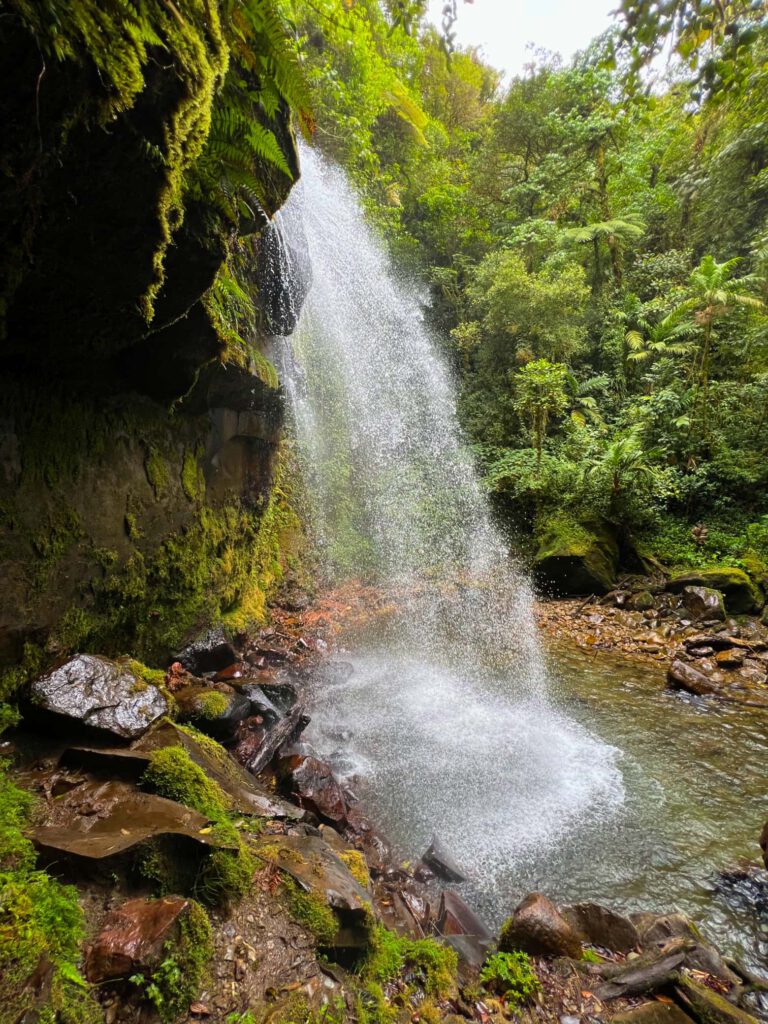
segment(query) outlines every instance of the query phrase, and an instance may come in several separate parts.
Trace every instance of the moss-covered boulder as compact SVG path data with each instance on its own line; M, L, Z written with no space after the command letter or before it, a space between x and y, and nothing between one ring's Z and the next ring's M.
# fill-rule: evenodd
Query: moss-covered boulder
M534 561L534 578L543 591L554 596L607 593L615 584L619 555L617 540L609 527L600 522L579 523L563 515L548 520L538 539L538 548Z
M766 601L757 587L744 570L734 567L717 567L705 569L690 570L673 574L669 579L668 588L672 593L679 593L688 587L704 587L719 591L723 594L726 610L732 614L748 614L760 611Z

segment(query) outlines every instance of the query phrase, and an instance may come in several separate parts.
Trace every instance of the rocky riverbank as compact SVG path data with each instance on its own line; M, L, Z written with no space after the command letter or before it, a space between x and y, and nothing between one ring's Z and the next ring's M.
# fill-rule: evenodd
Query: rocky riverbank
M6 734L1 753L15 765L3 793L33 793L38 803L27 824L5 818L2 865L14 881L1 916L2 1024L96 1021L127 1024L185 1020L230 1024L356 1020L363 1022L526 1019L564 1023L618 1018L622 1023L744 1023L764 1010L761 982L704 941L693 923L677 915L620 915L591 903L557 908L541 894L531 894L513 911L500 936L494 936L451 887L461 873L437 839L418 864L398 864L349 791L302 738L309 700L345 663L325 658L337 635L392 610L386 599L368 588L350 586L311 603L296 594L257 637L234 642L215 630L181 652L165 671L89 655L73 657L34 682L22 725ZM73 920L67 955L33 911L34 890L46 877ZM605 644L610 633L593 620L606 606L542 605L546 628L554 629L557 609L563 629L592 628ZM12 934L37 936L37 946L13 942ZM614 606L603 613L607 624L623 623ZM46 875L21 864L34 859Z

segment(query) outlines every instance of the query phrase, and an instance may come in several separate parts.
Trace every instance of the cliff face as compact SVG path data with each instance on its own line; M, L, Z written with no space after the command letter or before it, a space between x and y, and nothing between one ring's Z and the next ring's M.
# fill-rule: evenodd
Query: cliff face
M279 538L290 517L281 488L273 486L283 409L274 372L261 351L264 339L259 324L259 235L269 215L283 202L297 174L297 158L284 100L269 118L258 105L238 113L272 136L280 161L240 148L236 176L214 145L227 122L220 109L232 75L248 79L250 97L264 84L256 75L259 39L250 39L252 61L236 63L220 3L189 3L181 16L172 4L143 4L142 23L127 22L114 6L83 2L66 5L66 17L37 22L36 5L19 0L0 22L0 47L14 58L0 68L0 246L5 256L0 274L0 573L0 665L6 668L0 699L47 659L77 647L162 659L193 629L222 618L235 629L262 618L265 595L280 571ZM248 192L238 188L247 171Z

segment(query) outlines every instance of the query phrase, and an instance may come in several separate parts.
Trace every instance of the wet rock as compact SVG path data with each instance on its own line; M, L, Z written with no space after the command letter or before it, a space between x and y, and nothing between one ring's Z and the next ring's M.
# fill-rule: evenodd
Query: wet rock
M626 953L640 946L640 937L636 928L628 918L598 904L589 902L586 902L560 908L563 917L583 942L602 947L614 952Z
M312 893L323 901L333 912L339 925L335 937L323 939L322 946L339 951L359 952L367 947L370 941L370 922L372 918L371 896L360 884L338 854L320 836L306 835L265 836L256 842L256 850L296 881L304 891Z
M722 594L716 590L702 586L687 586L682 591L682 602L685 609L694 620L715 620L724 621L726 617Z
M760 611L764 604L762 596L749 577L743 570L731 567L690 571L673 575L668 582L668 590L678 594L688 587L710 588L722 593L727 611L732 615L747 614Z
M206 631L176 655L175 660L179 661L185 669L194 675L199 676L211 672L217 672L227 668L238 661L238 655L221 626Z
M445 936L456 935L469 935L479 937L486 940L490 940L492 936L490 929L484 924L457 893L452 891L442 891L437 920L437 928L441 935Z
M743 665L746 657L746 653L743 649L735 648L731 648L718 652L715 656L715 661L720 668L732 669L738 668Z
M261 715L268 726L274 725L284 716L284 712L269 698L260 684L250 681L246 681L237 687L238 691L250 701L250 715Z
M439 838L433 834L430 845L421 858L422 862L433 871L436 876L450 882L458 883L467 880L465 876L450 854L444 847Z
M700 936L698 929L687 916L677 913L662 915L645 912L631 915L631 919L637 930L643 946L655 946L662 947L672 939L684 938L698 940Z
M226 741L232 739L239 723L251 713L251 705L248 698L225 684L219 684L215 687L197 686L190 686L180 691L176 696L179 721L192 724L201 731L220 741Z
M630 608L635 611L647 611L655 608L655 601L654 596L646 590L633 594L629 602Z
M37 848L54 855L63 854L97 860L121 854L150 839L163 836L182 837L204 847L231 848L207 829L209 822L205 816L171 800L143 792L127 783L86 781L53 803L53 822L33 829L31 837Z
M42 715L58 729L71 729L75 723L123 739L134 739L146 731L153 723L167 712L168 707L166 699L156 687L147 683L116 662L99 656L83 654L74 657L35 681L31 687L31 718Z
M604 524L595 522L579 524L553 519L547 525L534 560L534 575L538 584L549 594L560 596L587 594L604 594L614 587L619 555L618 545L611 530Z
M128 901L108 914L99 933L87 951L85 959L85 970L88 981L97 984L114 979L127 977L135 973L142 973L148 976L156 969L164 955L166 943L174 945L179 941L182 922L189 912L190 901L177 897L167 897L159 899L138 898Z
M278 768L289 788L292 797L304 808L314 813L320 819L342 829L347 823L348 809L344 794L329 765L316 757L300 755L290 755L279 759Z
M286 681L275 681L268 683L260 683L262 691L267 698L284 714L288 714L295 706L299 699L297 687L293 683Z
M680 660L674 660L667 670L667 685L672 689L685 691L700 696L719 693L719 687L715 681L688 663Z
M499 950L508 952L521 950L533 955L580 957L582 952L581 943L573 929L561 915L554 904L541 893L535 892L530 894L518 905L513 914L503 925L499 940Z
M475 935L467 934L448 934L443 937L444 943L454 949L458 956L460 965L466 965L473 973L480 970L492 949L492 943Z
M763 859L766 868L768 871L768 823L767 821L763 828L760 838L759 843L762 851Z
M264 788L222 748L204 744L172 722L162 721L129 747L107 748L72 747L65 751L60 762L63 766L82 768L94 773L138 782L146 770L155 751L171 746L180 746L187 751L192 761L205 771L208 776L218 783L231 800L233 809L240 813L278 818L302 819L304 812Z
M693 1024L692 1019L676 1004L668 1002L652 1001L630 1009L611 1017L611 1024Z
M756 1018L729 1002L724 996L701 984L682 972L675 988L675 993L686 1009L702 1024L757 1024Z
M286 711L269 693L268 697L283 714L279 720L270 722L268 718L262 715L250 716L239 723L231 753L250 773L257 774L270 762L277 751L286 744L295 743L310 720L304 712L303 705L295 702ZM262 685L261 689L266 692L267 688Z

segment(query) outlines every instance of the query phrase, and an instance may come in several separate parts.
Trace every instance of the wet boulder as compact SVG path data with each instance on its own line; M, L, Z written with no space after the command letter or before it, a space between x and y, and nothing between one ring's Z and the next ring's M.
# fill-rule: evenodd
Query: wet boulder
M701 586L685 586L682 592L682 605L693 620L712 620L725 621L726 615L722 594L717 590Z
M670 689L682 690L698 696L704 696L718 693L720 688L716 682L697 668L686 662L677 659L669 666L667 674L667 684Z
M699 936L698 929L688 917L680 913L664 914L656 914L649 912L642 912L631 915L631 920L637 930L643 947L655 946L660 948L671 940L683 938L687 939L698 940Z
M97 984L139 973L150 976L164 957L164 949L168 943L177 947L181 939L182 925L190 911L191 901L178 897L167 897L159 899L136 898L126 902L108 914L98 934L86 952L85 971L88 981Z
M490 940L492 936L490 929L484 924L457 893L452 891L442 891L437 920L437 929L442 936L461 935L475 936L485 940Z
M292 798L296 800L301 807L314 813L320 820L342 829L346 826L348 818L348 806L343 790L336 779L330 766L325 762L311 755L289 753L279 759L278 767L285 784Z
M538 549L534 559L533 571L537 583L546 593L558 596L589 594L604 594L612 590L615 584L619 555L618 545L612 531L602 523L578 523L558 517L548 521L544 533L540 536Z
M198 685L186 687L175 695L178 712L178 719L183 722L188 722L203 732L220 741L230 740L235 734L238 724L251 713L251 705L249 699L226 684L217 684L212 687Z
M180 662L184 669L196 676L200 676L210 672L218 672L227 668L239 661L237 653L221 627L215 627L204 632L188 645L176 654L175 659Z
M628 918L596 903L585 902L561 908L562 916L578 936L582 942L601 947L613 952L626 953L637 948L640 944L640 937L636 928Z
M688 587L699 587L717 590L723 595L725 607L731 615L758 613L765 603L763 597L746 572L734 567L719 567L719 568L695 570L675 574L669 578L667 586L672 593L681 593Z
M465 881L466 877L449 852L445 848L442 842L434 833L429 846L420 860L438 877L446 881L457 883Z
M582 951L581 941L571 926L559 912L556 906L542 893L533 892L522 901L503 925L499 940L499 949L504 952L521 950L532 955L581 957Z
M141 735L168 710L167 700L160 690L136 675L123 665L100 656L80 653L36 680L31 687L30 695L32 704L30 717L43 717L57 730L70 730L77 725L125 740L132 740Z

